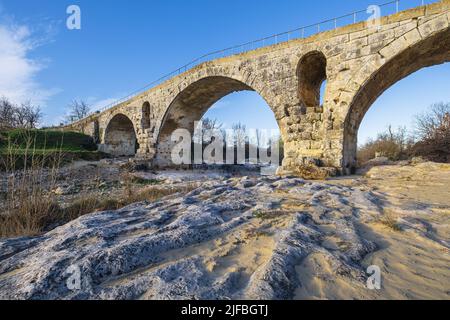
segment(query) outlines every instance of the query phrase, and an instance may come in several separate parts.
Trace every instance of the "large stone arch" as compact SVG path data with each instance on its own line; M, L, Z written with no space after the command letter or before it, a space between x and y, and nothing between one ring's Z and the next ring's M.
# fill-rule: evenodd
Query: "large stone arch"
M368 77L363 83L350 102L343 127L342 167L347 174L354 172L356 168L357 138L359 127L366 113L380 95L397 82L420 69L445 63L450 61L450 30L448 26L441 31L427 36L420 35L417 29L411 32L416 36L416 41L405 47L405 38L398 38L386 51L381 50L379 60L385 60L383 64L377 69L370 72ZM395 48L400 48L397 52L393 52ZM383 54L390 55L385 57ZM354 78L358 79L358 75ZM368 67L373 67L373 64Z
M156 153L154 161L154 165L159 166L170 166L171 160L171 152L174 143L171 140L171 134L178 129L186 129L193 134L194 127L194 123L200 120L212 105L224 97L234 92L245 91L255 91L264 99L275 115L276 111L272 104L274 96L268 89L263 86L258 85L255 78L245 76L203 75L200 73L198 77L193 77L189 83L185 82L179 85L179 90L170 102L161 120L159 122L159 126L155 133L156 137ZM283 131L277 118L280 128L281 133L283 136Z
M109 120L104 133L103 142L104 142L101 147L101 151L116 156L134 156L138 148L137 137L135 128L133 123L129 117L122 113L116 114Z

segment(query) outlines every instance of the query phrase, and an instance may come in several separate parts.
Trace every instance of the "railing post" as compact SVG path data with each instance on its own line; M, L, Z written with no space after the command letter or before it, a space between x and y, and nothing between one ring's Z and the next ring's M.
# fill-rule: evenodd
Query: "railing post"
M337 20L335 17L334 22L334 28L337 29Z
M396 13L400 12L399 11L399 0L396 0Z
M357 13L355 12L354 11L353 16L354 23L356 23L357 17Z

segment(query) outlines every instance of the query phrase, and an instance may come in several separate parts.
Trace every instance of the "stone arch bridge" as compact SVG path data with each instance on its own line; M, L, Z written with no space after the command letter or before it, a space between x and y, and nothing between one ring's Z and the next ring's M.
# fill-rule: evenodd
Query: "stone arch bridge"
M93 136L103 151L116 155L135 156L149 160L156 166L170 166L171 134L175 129L184 128L192 131L194 121L198 121L215 102L232 92L246 90L256 91L265 100L272 110L278 123L284 143L285 153L283 168L289 172L309 158L319 159L323 166L336 168L345 174L350 173L356 166L357 133L362 119L374 101L387 89L401 79L422 68L450 61L450 0L444 0L433 4L419 7L381 18L380 24L376 27L363 22L317 34L308 38L294 40L203 63L151 89L109 109L72 124L63 129L80 131ZM320 104L320 87L327 80L323 105Z

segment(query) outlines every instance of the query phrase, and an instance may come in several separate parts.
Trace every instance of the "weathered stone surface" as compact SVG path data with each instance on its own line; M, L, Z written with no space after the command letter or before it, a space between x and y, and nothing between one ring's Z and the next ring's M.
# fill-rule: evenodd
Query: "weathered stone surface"
M377 211L377 201L371 194L345 187L329 186L319 183L308 183L300 179L265 178L257 180L247 177L220 182L207 182L200 188L183 197L172 197L153 204L139 203L117 211L96 213L88 215L37 238L0 240L0 298L7 299L226 299L292 299L299 284L295 268L302 259L313 252L324 252L336 270L345 270L352 279L363 285L365 280L364 271L355 264L376 248L374 244L360 237L355 230L352 219L364 220L358 212ZM277 241L263 240L269 255L253 263L251 277L247 277L245 270L230 270L221 274L218 256L229 254L241 243L255 241L252 235L260 225L264 230L264 219L273 221L275 227L265 231L276 233L271 237ZM331 223L341 226L332 234L346 243L345 251L327 250L322 247L324 232L319 229ZM282 198L274 197L274 191L291 195L293 209L282 209ZM80 276L80 289L70 289L66 284L76 270ZM223 243L215 252L201 251L202 247L213 241ZM301 206L314 208L312 212L302 212ZM246 281L244 286L238 284L242 281Z
M418 163L368 168L364 178L336 179L325 182L311 182L289 177L247 177L230 179L224 176L203 177L199 188L185 195L174 195L153 203L138 203L117 211L98 212L85 216L38 237L0 240L0 299L448 299L450 241L448 237L450 204L447 189L442 187L450 185L450 164ZM383 273L383 290L368 290L366 269L370 265L378 265ZM197 173L184 174L163 172L161 177L192 180ZM315 159L303 159L314 164Z
M72 125L67 129L83 131L94 136L105 152L131 154L137 149L137 154L160 166L171 165L170 154L173 144L169 139L173 130L181 128L193 130L193 122L200 119L204 112L214 103L233 91L252 90L260 94L271 108L278 122L285 145L286 154L284 166L288 170L289 163L295 163L295 159L314 155L330 166L336 167L344 173L349 173L355 165L357 131L364 115L377 97L390 86L404 77L421 68L450 61L450 33L449 22L450 0L443 0L433 4L405 11L380 19L380 26L374 26L363 22L326 32L304 39L299 39L204 63L173 78L121 104ZM133 125L134 134L128 126L122 132L128 132L123 138L115 139L122 130L113 124L118 115L128 118ZM320 83L327 80L323 106L319 106ZM330 130L340 130L339 138ZM313 143L319 135L323 143Z
M394 29L396 38L401 36L417 27L417 21L415 20L411 20L413 21L408 21L404 24L403 24L398 27Z
M436 32L438 32L445 28L448 28L448 20L446 15L445 14L437 17L423 24L419 25L419 31L421 35L423 38L427 37Z

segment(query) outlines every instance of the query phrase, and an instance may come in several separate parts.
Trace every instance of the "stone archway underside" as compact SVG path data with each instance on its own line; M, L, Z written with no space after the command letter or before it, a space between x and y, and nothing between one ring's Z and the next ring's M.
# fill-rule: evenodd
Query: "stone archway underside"
M344 167L349 174L355 170L357 161L357 145L358 131L361 123L366 113L377 99L384 92L396 83L420 69L445 63L450 61L450 36L448 31L445 31L428 38L403 51L386 63L375 73L371 77L367 82L355 96L351 105L345 122L344 133Z
M214 76L205 78L195 82L189 86L178 95L170 105L165 116L160 128L156 148L156 155L154 163L157 166L171 166L171 153L174 142L170 140L172 133L178 129L187 129L192 135L194 131L195 122L200 121L203 116L211 106L224 97L234 92L245 91L254 91L252 88L242 82L228 77L218 76Z
M105 133L104 139L104 143L102 147L102 151L108 154L116 156L133 156L136 154L137 146L137 141L134 127L132 121L126 116L122 114L118 114L112 118L107 127Z

